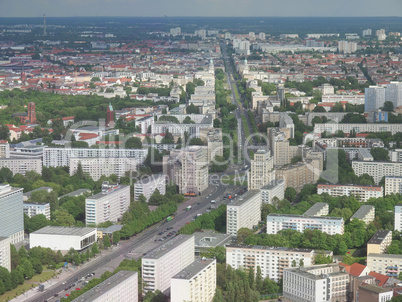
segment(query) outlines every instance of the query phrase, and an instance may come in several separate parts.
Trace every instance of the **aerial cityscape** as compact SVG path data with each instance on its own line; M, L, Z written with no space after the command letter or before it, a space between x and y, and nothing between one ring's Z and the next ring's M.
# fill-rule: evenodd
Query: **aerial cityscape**
M244 302L369 302L402 301L402 6L401 0L330 2L311 0L302 1L222 0L188 1L18 0L0 2L0 301L53 302L69 301L80 302Z

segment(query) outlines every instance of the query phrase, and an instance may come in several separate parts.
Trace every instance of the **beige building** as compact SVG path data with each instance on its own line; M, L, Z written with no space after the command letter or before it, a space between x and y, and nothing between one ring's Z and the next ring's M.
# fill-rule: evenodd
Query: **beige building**
M9 237L0 237L0 266L6 268L10 273L11 271L11 254L10 247L11 241Z
M277 282L283 277L283 269L294 266L295 267L313 265L314 261L315 251L311 249L306 249L300 248L296 249L279 247L255 246L229 245L226 248L226 263L235 269L246 269L253 268L254 272L256 273L258 265L260 267L263 279L268 278Z
M208 129L202 130L200 132L200 138L207 144L208 148L208 162L212 161L215 157L216 156L223 156L223 147L222 130L219 128L210 128L212 129Z
M234 201L227 205L227 234L237 235L238 230L242 228L247 228L251 229L258 224L261 220L261 192L258 190L251 190L236 198Z
M254 158L250 164L250 169L248 173L248 189L251 190L257 189L258 191L262 187L270 183L275 177L275 173L273 167L273 157L270 156L270 151L263 150L259 150L254 154Z
M172 181L179 186L179 190L181 194L199 194L208 187L208 168L207 147L203 146L189 146L183 149L173 150L170 152L170 156L166 156L163 158L164 174L168 176L168 182Z
M271 150L274 158L274 167L280 167L286 165L290 163L294 156L298 155L298 146L290 146L288 138L289 136L278 128L271 128L268 132Z
M387 275L393 277L398 277L400 272L402 272L402 255L396 254L387 254L373 253L367 255L367 265L371 271L374 271L378 273Z
M142 261L142 276L144 291L152 291L159 290L163 293L171 287L171 278L189 265L194 262L194 244L195 246L194 236L186 235L178 235L163 245L155 249L143 256Z
M291 301L304 302L321 302L325 301L332 302L347 302L347 293L349 285L349 276L344 267L340 266L337 264L324 264L322 265L318 265L295 268L287 268L284 270L283 285L283 296Z
M4 167L8 168L12 171L13 175L17 174L18 173L24 175L28 171L33 171L39 174L43 173L42 172L42 160L40 159L26 158L1 158L0 161L0 169Z
M372 205L362 205L353 215L350 219L350 220L357 219L362 220L366 225L374 221L375 217L375 207Z
M112 157L104 158L101 157L97 158L70 158L70 163L69 170L71 176L75 174L77 170L79 164L81 164L82 169L84 173L89 176L96 181L100 179L102 175L109 176L113 174L117 175L119 178L125 176L127 172L132 171L136 171L137 162L135 158L119 157Z
M189 301L194 302L212 302L215 294L216 286L216 260L206 259L197 259L192 263L174 276L171 278L171 290L170 292L171 302L185 302Z
M392 231L386 230L378 230L368 242L367 245L367 254L383 254L385 253L387 248L392 242Z
M401 177L387 176L389 177L385 177L385 183L384 187L385 191L385 195L398 194L402 194L402 177Z

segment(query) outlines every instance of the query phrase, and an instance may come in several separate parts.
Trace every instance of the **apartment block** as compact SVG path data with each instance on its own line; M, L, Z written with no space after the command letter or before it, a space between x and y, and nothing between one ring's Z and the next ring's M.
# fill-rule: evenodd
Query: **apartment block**
M263 279L267 277L277 282L283 277L283 272L285 268L294 266L295 267L313 265L315 253L313 249L296 249L280 247L254 246L228 245L226 248L226 263L235 269L247 269L252 268L256 273L258 265L260 267Z
M140 195L144 195L148 203L148 201L152 194L157 190L161 193L159 194L165 195L166 191L166 186L167 182L166 179L166 175L161 174L157 174L146 178L139 181L134 184L134 200L137 201Z
M338 43L338 48L339 52L348 53L352 53L356 51L357 49L357 44L356 42L340 41Z
M276 234L280 231L284 229L290 229L302 232L307 229L319 230L330 235L341 234L341 236L344 232L344 222L343 218L339 217L316 217L300 215L282 214L269 214L267 217L267 234Z
M138 272L134 271L126 271L122 270L115 274L98 285L84 293L84 294L73 300L73 302L107 302L111 301L128 302L138 302Z
M402 162L402 149L394 149L396 150L389 151L389 157L391 162Z
M237 235L238 230L242 228L247 228L251 229L258 224L261 220L261 192L258 190L251 190L238 197L233 201L227 205L227 234Z
M392 81L388 84L386 85L385 98L387 101L391 101L393 103L394 107L394 108L398 107L402 105L402 82Z
M168 178L168 182L172 181L179 186L179 190L181 194L198 194L205 190L208 186L208 170L207 147L203 146L189 146L183 149L173 150L170 152L170 156L165 156L163 159L164 173Z
M280 167L291 163L292 158L297 155L298 150L298 146L290 146L288 138L289 138L286 133L282 131L278 128L269 129L269 138L271 151L273 155L274 161L274 167Z
M171 278L171 302L183 302L187 301L198 302L212 302L215 294L216 286L216 260L208 259L197 259L192 263L174 276Z
M116 222L121 219L124 213L128 210L130 203L130 186L127 185L111 184L107 181L102 183L102 191L85 199L85 205L86 225L96 225L107 221Z
M264 150L258 150L254 155L254 159L251 160L250 165L250 169L248 173L248 189L251 190L257 189L258 191L262 187L270 183L274 178L275 174L273 168L273 158L270 154L270 151Z
M11 241L9 237L0 237L0 266L6 268L10 273L11 271L11 254L10 247Z
M366 225L374 221L375 217L375 207L372 205L363 205L351 216L350 220L356 219L360 220L364 221Z
M261 195L261 199L262 203L267 203L271 204L273 203L273 199L276 198L279 200L283 200L284 198L284 193L285 189L284 182L283 180L276 180L276 179L271 181L271 182L264 186L260 189Z
M394 216L394 230L396 230L400 232L402 231L402 204L397 204L395 205Z
M43 154L43 166L50 167L57 167L70 166L70 159L73 158L132 158L136 159L137 165L141 165L145 160L148 154L148 149L120 149L108 148L110 149L102 148L97 149L93 148L45 148Z
M23 212L30 218L40 214L43 214L46 218L46 219L50 220L50 204L48 203L40 203L28 202L24 202L23 205Z
M390 177L388 176L401 177L402 175L402 163L382 162L378 162L356 161L352 161L352 167L356 175L359 176L366 174L372 176L376 184L377 184L381 181L382 177Z
M4 167L10 169L14 175L18 173L24 175L25 175L27 171L33 171L39 174L43 173L42 172L42 160L40 159L22 158L1 158L0 161L0 169Z
M96 181L100 179L103 174L108 177L115 173L119 178L126 176L126 172L135 171L137 170L137 162L135 158L117 157L112 157L110 158L70 158L70 164L69 166L70 176L74 175L77 171L79 164L81 164L82 170L84 173Z
M144 283L144 291L152 291L159 290L163 292L167 291L171 285L171 278L195 261L194 252L194 236L186 235L178 235L170 240L166 243L143 256L142 261L142 279Z
M208 162L210 162L217 156L223 156L223 147L222 130L219 128L212 128L210 129L206 129L201 131L200 134L200 138L207 144L208 148L208 153L207 158L208 156Z
M347 302L347 293L349 285L349 276L344 267L340 266L337 264L325 264L321 265L309 266L297 268L287 268L284 270L283 283L283 294L286 299L299 302L315 302L330 301Z
M353 131L356 133L379 132L389 132L393 135L399 132L402 132L402 124L396 124L378 123L356 124L349 124L331 123L321 124L317 123L314 127L314 133L319 135L324 132L328 132L334 134L340 130L345 133L349 133Z
M0 140L0 158L9 158L10 156L10 146L7 140Z
M384 230L378 230L372 237L368 242L367 245L367 254L370 254L375 253L381 254L385 253L387 248L392 242L392 231Z
M394 292L392 288L385 288L374 285L368 284L361 284L363 285L359 286L357 291L358 293L358 301L372 302L384 302L389 301L393 298Z
M369 86L369 88L365 88L365 112L369 112L380 109L384 105L385 99L385 87L377 86Z
M2 217L0 220L0 237L9 237L11 244L15 244L24 240L24 232L23 209L23 188L14 188L7 184L0 184L0 211Z
M392 277L398 277L400 272L402 272L402 255L394 254L388 254L372 253L367 255L367 265L371 271L372 271Z
M402 194L402 177L391 176L387 176L386 178L385 176L385 184L384 186L385 190L385 195L398 194Z
M325 216L329 215L329 207L328 203L321 202L317 202L308 209L303 215L308 216Z
M383 197L383 188L380 186L358 185L348 185L326 184L317 184L317 194L321 194L326 193L331 196L337 197L342 196L352 196L358 199L363 202L367 202L371 198L378 198Z

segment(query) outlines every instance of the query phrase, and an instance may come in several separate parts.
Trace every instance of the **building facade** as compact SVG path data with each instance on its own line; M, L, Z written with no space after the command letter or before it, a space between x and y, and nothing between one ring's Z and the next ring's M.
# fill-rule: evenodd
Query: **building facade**
M304 214L306 216L325 216L329 215L329 204L327 203L321 202L317 202L308 209Z
M0 184L0 213L2 213L2 219L0 219L0 237L10 237L11 244L15 244L24 240L24 231L23 208L23 188L14 188L7 184Z
M385 195L398 194L402 194L402 177L391 176L387 176L386 178L385 176L385 182L384 186L385 190Z
M39 174L43 173L42 172L42 160L40 159L24 158L3 158L1 159L0 160L0 169L4 167L10 169L14 175L18 173L24 175L25 175L27 171L33 171Z
M321 194L326 193L331 196L337 197L342 196L353 196L361 201L366 202L371 198L378 198L383 197L383 188L380 186L376 186L354 185L348 185L326 184L317 184L317 194Z
M10 273L11 271L11 253L10 249L11 241L9 237L0 237L0 266L6 268Z
M391 277L398 277L400 272L402 272L402 255L394 254L388 254L372 253L367 255L367 265L371 271L374 271L381 274L384 274Z
M402 132L402 124L373 123L361 124L347 124L333 123L329 122L329 123L322 124L316 123L314 127L314 134L320 135L324 132L328 132L334 135L338 131L342 131L345 133L350 133L352 130L356 133L379 132L389 132L393 135L399 132Z
M369 112L380 109L380 108L384 106L385 100L385 87L377 86L369 86L369 88L365 88L365 112Z
M402 231L402 204L396 204L394 210L394 230L396 230L400 232Z
M85 203L85 207L86 225L97 225L104 222L108 221L115 222L122 218L123 214L127 211L130 205L130 186L126 185L110 184L107 181L102 183L102 191L99 193L86 198Z
M250 165L250 169L248 173L248 189L251 190L257 189L258 191L262 187L270 183L274 179L275 175L273 168L273 157L270 156L270 151L262 150L258 150L254 155L254 159L251 160Z
M46 219L50 220L50 204L48 203L40 203L28 202L24 202L23 205L23 212L30 218L40 214L43 214L46 218Z
M359 176L366 174L372 176L376 184L380 182L383 177L390 177L388 176L401 177L402 175L402 163L381 162L361 161L352 161L352 167L356 175Z
M366 225L374 221L375 217L375 207L372 205L363 205L351 216L350 220L357 219L362 220Z
M166 186L167 182L166 179L166 175L161 174L157 174L146 178L139 181L134 184L134 200L137 201L140 195L144 195L148 203L148 201L152 194L157 190L161 193L159 194L165 195L166 191Z
M378 230L367 243L367 254L377 253L382 254L386 252L387 247L391 244L392 240L392 231L384 230Z
M283 180L277 180L275 179L271 181L271 182L264 186L260 189L261 195L261 199L262 203L267 203L272 204L275 197L280 201L284 199L284 193L285 189L284 182Z
M300 215L282 214L269 214L267 217L267 234L276 234L280 231L284 229L290 229L298 231L302 233L307 229L317 229L321 231L330 235L341 234L341 236L344 232L344 222L343 218L339 217L317 217Z
M227 234L237 235L238 230L242 228L247 228L251 229L258 224L261 220L261 192L258 190L250 190L241 196L237 197L234 201L227 205Z

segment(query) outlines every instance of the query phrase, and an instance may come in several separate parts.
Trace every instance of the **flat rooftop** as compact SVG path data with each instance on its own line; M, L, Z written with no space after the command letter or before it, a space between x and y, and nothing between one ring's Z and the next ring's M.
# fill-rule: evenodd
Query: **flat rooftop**
M92 191L89 189L79 189L77 190L76 190L67 194L60 196L59 199L63 198L64 197L75 197L80 196L86 193L90 193Z
M202 248L214 247L219 246L224 246L227 242L231 242L232 238L236 237L235 236L231 234L214 233L209 231L205 232L197 232L193 233L193 234L195 238L195 247Z
M73 300L73 301L78 302L84 302L95 301L99 298L104 294L118 285L122 282L136 274L138 274L138 272L134 271L124 271L122 270L117 273L96 286L79 297Z
M40 229L30 234L56 235L60 235L77 236L84 236L96 230L96 228L80 227L75 227L55 226L47 226L45 227Z
M262 246L258 246L238 245L228 245L227 248L236 248L253 249L266 250L281 251L298 252L309 253L313 251L313 249L301 248L294 248L282 247Z
M213 262L216 260L210 259L203 260L201 259L196 259L196 260L186 267L181 271L172 277L172 279L182 279L189 280L191 279Z
M229 203L228 206L239 206L243 204L258 194L260 194L260 190L250 190L241 195L236 197L233 202Z
M143 258L144 259L157 259L163 256L168 253L179 245L194 237L193 235L183 235L181 234L173 238L161 246L157 248L146 254Z
M273 180L269 183L268 184L263 186L261 189L262 190L266 190L273 189L275 187L284 183L284 181L280 179L275 179Z
M318 216L320 217L312 216L299 215L289 214L272 214L272 213L267 216L268 217L278 217L301 218L307 218L314 219L335 220L343 220L343 218L341 217L324 217Z
M129 187L129 185L117 185L118 187L114 189L109 192L105 192L103 191L96 194L88 197L88 199L92 199L90 200L96 199L100 199L107 196L112 194L116 192L120 192L123 189L127 187Z
M392 292L392 288L385 288L373 285L368 284L364 284L359 287L359 290L361 290L361 289L373 292L378 293Z
M380 230L376 232L368 242L368 244L381 244L389 233L393 234L392 233L392 231L388 230Z

